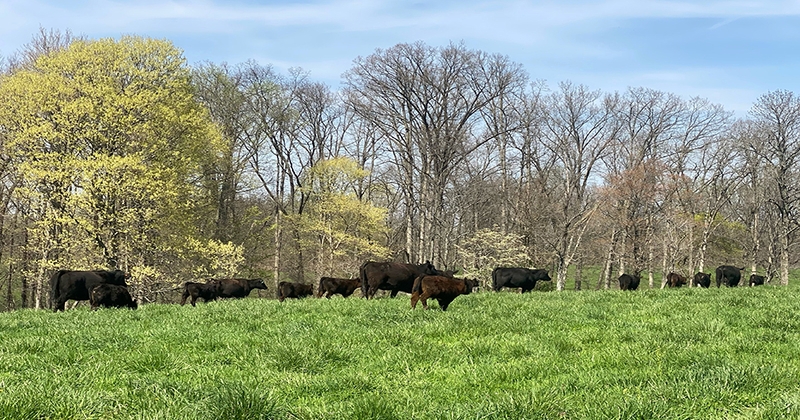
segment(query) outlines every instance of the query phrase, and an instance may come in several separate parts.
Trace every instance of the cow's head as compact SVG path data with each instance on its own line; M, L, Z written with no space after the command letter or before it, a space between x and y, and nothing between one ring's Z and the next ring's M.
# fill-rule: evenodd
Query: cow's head
M426 262L417 266L420 272L430 275L438 275L438 271L435 267L430 261L426 261Z
M479 283L478 280L465 278L464 280L465 286L465 294L469 294L472 293L473 289L478 286Z
M131 276L129 274L123 271L119 270L115 270L110 272L108 279L109 283L128 287L126 281Z
M263 280L264 279L258 278L256 279L248 280L248 282L249 286L253 289L260 289L267 290L267 287Z

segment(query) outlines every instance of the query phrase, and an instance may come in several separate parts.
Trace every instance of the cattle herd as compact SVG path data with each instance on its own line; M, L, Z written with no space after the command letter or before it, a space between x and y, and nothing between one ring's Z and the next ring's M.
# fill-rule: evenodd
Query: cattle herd
M727 265L722 265L716 268L715 274L717 287L724 285L730 287L735 287L740 283L741 277L741 272L745 269ZM637 290L640 280L639 271L634 274L623 274L618 278L620 290ZM667 274L665 285L669 287L680 287L687 284L687 279L683 276L674 272ZM707 273L699 272L693 276L693 284L698 287L709 288L711 284L711 274ZM755 274L751 274L749 281L749 286L755 286L764 285L765 281L765 276Z
M388 291L393 298L401 291L410 294L412 310L420 300L424 308L428 310L427 299L436 299L444 311L457 296L471 293L478 284L476 280L455 277L453 272L437 270L430 262L419 264L368 261L361 265L358 279L323 277L319 280L316 296L329 298L336 293L346 298L350 296L360 287L363 298L372 299L379 289ZM63 311L67 300L89 300L92 308L104 307L137 308L137 303L129 293L126 281L128 274L119 270L70 271L61 269L50 278L51 294L54 311ZM200 297L206 302L222 298L242 298L248 296L253 289L267 290L267 286L262 279L229 278L225 279L211 279L205 282L185 282L180 304L184 305L189 297L192 307ZM538 281L551 281L547 270L541 269L498 267L492 271L492 290L499 291L503 288L515 288L524 293L534 289ZM278 284L277 295L281 302L288 298L300 298L314 295L313 286L309 284L282 281ZM742 268L722 264L716 270L716 285L734 287L740 283ZM639 271L632 274L623 274L618 278L620 290L636 290L640 282ZM666 276L666 286L679 287L688 283L685 277L673 272ZM695 285L706 288L710 287L712 275L699 272L693 278ZM749 286L764 285L764 276L753 274L750 278Z

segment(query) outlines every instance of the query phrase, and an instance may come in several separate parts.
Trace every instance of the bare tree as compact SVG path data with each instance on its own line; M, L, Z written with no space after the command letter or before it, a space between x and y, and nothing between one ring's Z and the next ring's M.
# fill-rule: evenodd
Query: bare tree
M590 188L591 183L598 175L599 163L616 137L618 127L614 119L618 98L613 95L604 95L599 91L591 91L585 86L565 82L560 84L560 89L547 99L548 116L545 123L544 144L557 162L559 175L557 188L548 191L550 221L546 227L551 234L547 241L556 258L557 290L561 291L565 288L567 271L582 246L582 241L598 204Z
M451 45L437 49L420 43L398 45L355 60L353 68L344 75L349 103L359 116L373 125L390 144L403 193L403 210L405 214L405 252L413 260L427 255L434 261L445 253L444 234L452 222L439 218L445 206L446 192L460 167L471 154L491 140L506 133L507 128L491 131L481 124L481 111L502 97L513 97L513 90L522 85L525 76L520 67L505 57L466 49L463 45Z
M8 67L13 71L20 68L31 68L36 60L41 56L57 51L65 49L74 42L86 40L85 36L76 36L69 30L62 31L55 29L46 29L40 26L38 34L34 35L31 41L23 46L15 53L6 59L8 63Z
M787 286L789 275L790 248L794 234L800 226L797 217L800 206L800 189L797 182L799 173L797 168L800 163L800 99L793 92L778 90L761 95L750 111L759 129L751 145L752 150L759 154L768 164L768 170L775 189L769 200L779 214L780 274L780 283Z

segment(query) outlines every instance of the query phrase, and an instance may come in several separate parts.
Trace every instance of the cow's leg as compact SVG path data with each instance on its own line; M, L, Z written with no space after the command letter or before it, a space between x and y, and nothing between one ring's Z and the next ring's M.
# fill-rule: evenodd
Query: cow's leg
M65 310L66 299L60 298L59 297L54 304L54 312L63 311Z
M411 306L412 310L416 308L416 305L420 297L419 293L417 292L413 292L411 298Z
M424 309L427 310L429 309L427 302L427 300L430 296L430 294L426 292L423 292L420 296L419 298L421 301Z
M392 289L390 296L391 298L395 298L399 291L398 289Z
M327 292L326 290L325 297L328 299L330 299L333 293L329 290Z
M189 294L188 290L185 290L182 295L181 301L180 304L181 306L185 305L186 301L189 296Z
M445 311L449 305L453 300L452 298L442 298L438 299L439 304L442 311Z

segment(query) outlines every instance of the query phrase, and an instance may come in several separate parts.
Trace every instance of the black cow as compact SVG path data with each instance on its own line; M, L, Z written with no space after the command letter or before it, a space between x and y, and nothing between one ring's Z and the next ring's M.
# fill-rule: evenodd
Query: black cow
M694 276L694 284L700 286L704 288L709 288L711 283L711 275L707 273L699 272L697 272Z
M127 286L126 279L128 275L124 272L119 270L109 271L104 270L84 271L59 270L50 277L51 296L53 304L54 312L60 311L64 311L66 301L71 299L77 301L90 299L90 291L96 286L102 284L111 284L123 286Z
M416 278L422 275L436 275L438 271L429 261L419 265L390 262L378 262L368 261L363 263L359 270L359 275L361 282L362 296L369 299L373 297L378 290L391 290L391 298L395 297L399 291L411 293L414 282Z
M416 279L412 288L411 305L412 309L415 309L417 302L421 301L424 309L428 310L427 299L432 298L437 300L442 311L445 311L451 302L458 296L464 294L470 294L473 288L477 286L477 280L461 279L443 276L425 275Z
M734 266L723 265L716 268L716 281L717 287L720 287L722 283L729 287L736 287L741 279L741 270L744 270L744 268L738 268Z
M628 274L623 274L618 278L620 290L627 290L634 291L638 288L640 281L640 277L639 272L632 275Z
M313 295L313 286L310 284L297 283L283 281L278 284L278 298L281 303L287 298L301 298Z
M534 289L537 281L551 281L548 270L542 269L514 268L504 267L497 267L492 272L492 286L494 291L500 291L503 287L512 288L521 288L521 293L525 293Z
M249 295L253 289L258 289L267 290L267 287L262 279L228 278L230 279L212 279L207 282L207 285L218 281L218 292L217 297L222 298L243 298Z
M317 294L317 297L322 297L325 293L325 297L329 299L333 294L340 294L345 298L353 294L355 290L361 287L361 279L349 279L325 277L320 278Z
M685 277L674 272L670 272L667 276L667 280L666 284L670 287L680 287L687 283Z
M765 281L765 276L755 274L751 274L749 281L749 285L752 287L755 286L764 285Z
M185 305L187 298L191 296L191 305L194 306L198 298L202 298L206 302L213 300L216 300L220 293L221 285L219 281L212 280L207 283L187 282L184 284L184 288L180 305Z
M132 299L127 287L114 284L103 283L96 286L91 289L89 301L91 305L91 309L95 310L100 306L122 308L126 307L136 309L138 306L136 301Z

